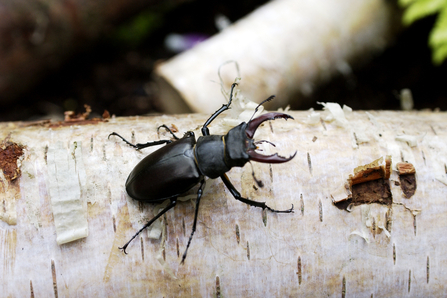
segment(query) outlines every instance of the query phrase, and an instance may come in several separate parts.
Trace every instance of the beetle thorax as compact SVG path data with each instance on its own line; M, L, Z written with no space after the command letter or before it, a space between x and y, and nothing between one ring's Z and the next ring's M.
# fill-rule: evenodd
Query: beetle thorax
M198 138L197 143L194 149L194 156L198 167L202 174L213 179L218 177L222 175L231 169L227 166L224 159L225 155L225 149L223 141L223 136L219 135L210 135L208 136L203 136Z
M249 156L246 149L253 145L252 140L247 137L245 131L247 125L246 123L242 123L230 130L225 136L221 135L212 135L199 137L194 150L194 154L197 165L203 175L214 179L222 175L228 171L233 167L243 167L249 160Z

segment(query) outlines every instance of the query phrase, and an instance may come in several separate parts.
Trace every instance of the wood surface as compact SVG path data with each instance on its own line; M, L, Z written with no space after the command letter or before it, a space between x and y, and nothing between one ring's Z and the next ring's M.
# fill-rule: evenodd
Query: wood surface
M201 203L197 228L184 265L179 263L191 230L194 211L193 201L186 200L167 213L161 226L162 237L150 240L145 232L131 243L126 256L118 249L160 208L151 204L140 204L127 196L124 187L126 177L139 160L157 148L136 151L115 137L107 138L108 134L115 131L132 141L141 143L168 137L163 131L158 137L156 127L162 124L178 128L180 136L189 129L197 132L209 115L201 114L170 116L116 118L94 124L58 126L47 123L0 123L1 150L11 143L22 145L24 154L19 160L20 176L10 182L5 174L1 175L0 246L0 291L3 297L322 297L440 297L445 295L447 248L445 233L447 226L447 180L446 175L447 153L447 114L442 112L348 112L343 123L327 120L328 112L320 112L319 121L308 111L291 112L294 120L276 120L261 127L255 138L268 140L276 144L276 148L266 148L264 153L277 151L286 156L297 150L297 156L289 163L273 165L252 162L256 177L264 182L265 187L255 189L250 165L233 169L227 174L242 194L254 200L265 201L273 208L286 209L294 204L295 212L291 214L275 214L251 207L235 200L219 179L207 181L207 187ZM345 184L355 168L388 155L393 159L390 185L393 197L392 206L375 204L354 206L350 212L338 209L331 201L337 190ZM72 242L58 245L61 215L54 212L53 200L64 198L65 194L80 207L80 226L87 220L88 236ZM398 185L395 164L402 161L412 163L416 171L417 187L415 194L407 200ZM221 117L210 126L211 133L216 133Z

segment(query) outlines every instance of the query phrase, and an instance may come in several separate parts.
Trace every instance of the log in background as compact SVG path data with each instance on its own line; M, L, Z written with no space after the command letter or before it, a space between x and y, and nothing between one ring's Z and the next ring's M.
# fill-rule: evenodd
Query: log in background
M25 154L21 164L22 176L10 185L3 179L0 231L0 254L2 258L0 285L2 297L69 297L106 296L115 297L138 296L161 297L322 297L416 297L443 296L445 289L447 253L445 230L447 226L446 181L446 113L418 112L354 112L348 116L348 124L342 128L334 122L322 121L313 125L307 122L308 112L291 112L295 121L276 120L262 128L262 138L275 142L279 151L285 155L297 150L297 156L290 162L278 165L253 163L255 172L265 185L262 189L255 190L250 166L232 169L228 176L244 196L267 203L274 208L285 209L294 204L295 214L274 214L242 204L234 199L219 179L207 181L208 188L201 202L197 229L184 266L179 263L191 230L194 206L190 201L182 202L166 214L166 240L162 251L163 240L150 240L145 232L129 246L127 256L118 250L155 212L155 205L138 203L127 196L124 190L125 179L137 162L157 148L151 148L138 152L116 139L107 139L108 133L115 131L137 143L158 139L156 127L162 123L178 126L180 135L187 130L200 128L209 115L201 115L118 118L94 125L77 125L55 128L36 125L22 128L20 123L0 123L0 137L25 146ZM356 166L368 163L387 154L392 156L394 165L403 159L413 163L416 169L418 186L414 196L407 200L394 182L399 179L394 171L390 177L394 204L390 207L375 204L354 207L351 213L336 208L331 202L331 192L343 185ZM88 212L88 237L58 246L49 190L50 181L48 152L53 148L66 150L67 160L75 159L75 167L71 169L78 182L77 188ZM395 139L402 134L419 136L416 147ZM387 214L391 214L389 234L377 227L386 226ZM17 225L8 225L5 221L15 216ZM157 258L160 252L166 263L164 268ZM57 185L62 193L65 186ZM213 123L211 133L218 127Z

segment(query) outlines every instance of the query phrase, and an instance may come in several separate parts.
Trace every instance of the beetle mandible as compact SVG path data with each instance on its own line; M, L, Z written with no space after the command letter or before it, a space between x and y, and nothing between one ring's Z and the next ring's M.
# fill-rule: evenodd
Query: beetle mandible
M143 144L132 144L118 134L113 131L109 136L115 135L137 150L156 145L162 144L166 145L147 156L138 163L129 175L125 184L128 195L139 201L152 203L170 199L170 204L143 226L121 249L126 253L126 249L132 240L161 216L176 205L178 196L186 192L200 183L198 191L192 230L181 263L185 260L196 227L200 200L204 191L205 176L213 179L220 177L235 199L251 206L258 207L279 213L288 213L293 212L293 206L287 210L276 210L269 207L265 203L243 198L230 181L226 174L232 167L241 167L251 160L263 163L283 163L295 158L296 152L287 158L280 156L276 153L271 155L263 155L256 152L257 147L253 137L259 125L265 121L279 118L288 119L293 119L293 117L284 113L274 112L267 113L251 120L247 123L243 122L229 131L226 135L210 135L208 127L215 118L225 111L229 109L232 102L234 88L238 83L234 83L231 87L230 96L227 104L223 104L203 125L201 131L203 135L196 140L193 131L186 132L182 138L178 138L166 125L162 125L157 129L164 128L174 137L175 141L167 140L154 141ZM275 97L271 96L256 107L255 113L262 104Z

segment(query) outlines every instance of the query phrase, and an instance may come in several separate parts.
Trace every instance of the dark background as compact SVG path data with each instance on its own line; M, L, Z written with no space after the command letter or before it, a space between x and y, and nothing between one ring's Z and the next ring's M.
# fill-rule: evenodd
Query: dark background
M35 120L62 117L65 110L74 110L79 113L84 111L84 104L90 105L93 111L92 116L99 116L106 110L118 116L124 116L163 112L157 104L158 90L151 77L154 64L161 59L166 59L176 55L165 48L164 39L168 33L187 33L196 32L211 36L217 32L214 22L216 14L223 14L233 22L248 14L266 1L212 1L199 0L183 4L163 15L157 27L148 37L136 44L117 43L114 35L107 36L74 57L59 71L48 76L37 86L9 105L0 107L0 121ZM401 32L391 46L362 65L356 68L350 76L336 76L330 81L322 85L310 96L305 105L297 102L291 104L293 109L321 109L317 101L346 104L356 110L396 110L401 108L397 95L402 88L411 88L416 109L436 109L447 110L447 93L446 82L447 66L445 62L440 66L433 66L431 60L431 52L427 45L428 36L436 17L430 17L415 23Z

